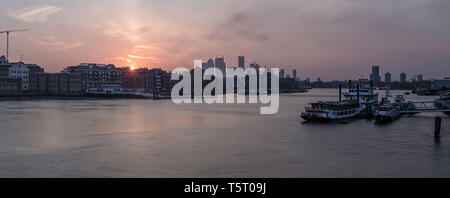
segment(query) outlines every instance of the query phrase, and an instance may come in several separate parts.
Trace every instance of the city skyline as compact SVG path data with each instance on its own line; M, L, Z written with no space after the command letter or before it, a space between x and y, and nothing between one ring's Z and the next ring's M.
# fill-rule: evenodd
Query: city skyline
M364 74L364 78L369 78L369 66L380 65L380 75L390 71L393 81L398 81L400 73L405 72L409 77L424 73L425 79L442 78L449 75L450 54L450 40L447 35L446 16L450 3L446 1L381 1L373 2L363 1L359 2L345 1L332 2L296 1L275 2L271 1L224 1L220 2L200 1L181 2L177 1L145 1L133 0L126 3L118 1L80 1L64 2L43 0L19 2L7 0L0 10L2 14L0 30L28 28L31 30L10 35L10 61L18 61L23 53L23 61L41 65L51 72L56 72L70 65L75 65L82 62L111 63L121 66L161 68L171 70L176 67L192 65L193 59L201 59L205 61L218 55L223 55L228 66L238 66L238 56L244 55L246 68L255 60L260 66L279 67L286 70L289 75L293 69L298 69L298 77L315 79L319 77L323 80L344 79L353 79ZM0 36L0 54L5 54L5 34Z

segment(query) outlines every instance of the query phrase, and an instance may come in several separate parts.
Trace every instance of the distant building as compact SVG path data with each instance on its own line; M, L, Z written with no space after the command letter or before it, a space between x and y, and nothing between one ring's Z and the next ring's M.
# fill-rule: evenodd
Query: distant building
M385 83L391 83L392 81L391 77L391 73L387 72L386 74L385 72Z
M256 69L258 72L260 68L260 65L255 62L253 63L252 64L251 62L250 67Z
M19 84L22 86L20 91L24 91L27 92L31 89L30 84L30 76L36 73L44 72L44 69L39 66L35 64L26 64L22 62L16 62L12 63L8 62L4 56L3 56L1 57L0 58L0 77L16 79L20 79L21 83ZM6 80L1 81L6 83ZM10 83L14 81L8 81Z
M401 73L400 76L400 82L402 83L406 83L407 81L407 75L405 73Z
M156 68L147 71L146 78L145 91L149 93L158 93L164 95L170 95L172 86L171 79L171 72L168 72L160 68Z
M29 70L27 66L22 63L12 63L10 67L9 68L9 77L13 78L17 78L22 80L22 90L25 91L29 90Z
M434 80L433 83L432 88L437 90L446 89L450 89L450 77L445 77L447 78L436 80Z
M4 64L9 62L7 61L5 56L2 55L0 58L0 64Z
M238 56L238 67L244 69L245 71L245 57L243 56Z
M20 95L22 92L22 79L17 78L3 77L0 76L0 95L3 96L9 96Z
M259 73L260 65L255 62L250 64L250 68L254 68L256 70L257 76Z
M297 78L297 71L295 68L293 71L293 79L296 80Z
M81 96L84 94L84 90L82 88L82 73L35 73L30 76L30 81L31 93L36 95L47 96L47 95L54 96Z
M280 93L286 93L294 91L299 89L299 83L297 82L292 78L282 78L284 79L279 79L279 88Z
M418 76L417 74L417 80L418 82L422 82L423 80L423 74L419 74Z
M123 81L123 72L127 69L121 68L117 68L112 64L104 65L106 64L86 63L82 63L77 66L71 66L66 68L67 72L72 73L78 73L82 74L82 82L84 90L91 88L100 88L103 86L121 86Z
M123 87L127 89L137 90L141 91L145 91L147 93L158 93L162 95L170 95L171 90L172 86L171 81L171 73L161 69L161 68L148 69L144 68L146 69L128 70L124 72L123 83Z
M372 66L372 73L370 75L370 80L371 80L375 83L379 83L381 82L381 78L379 74L379 66Z
M123 87L129 89L135 90L139 90L143 91L145 89L146 83L146 75L148 71L148 69L136 69L134 70L128 69L123 72Z
M9 65L0 65L0 77L9 77Z
M207 62L202 64L202 69L206 70L210 68L214 68L214 61L211 59L210 58Z
M280 79L284 79L285 77L285 73L284 69L281 69L279 73L279 77Z
M357 84L359 84L361 88L369 88L371 83L370 84L370 80L366 78L360 78L357 80Z
M220 70L225 77L226 68L226 64L224 60L224 57L216 57L215 62L215 68Z

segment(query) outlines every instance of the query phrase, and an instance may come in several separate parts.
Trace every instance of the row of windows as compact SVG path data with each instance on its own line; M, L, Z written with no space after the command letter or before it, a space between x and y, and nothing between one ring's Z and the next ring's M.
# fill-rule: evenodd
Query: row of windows
M11 76L11 77L16 79L19 78L24 79L28 79L28 76Z
M359 90L360 93L361 92L365 92L363 93L370 92L368 91L370 90L363 89ZM357 93L358 92L357 90L354 90L352 89L348 91L352 93L353 92Z
M15 85L1 85L0 88L0 90L14 90L18 87Z
M356 110L349 110L347 111L343 111L337 112L337 115L345 115L352 114L356 113Z
M24 71L20 70L16 71L17 70L11 70L11 73L16 74L28 74L28 71Z

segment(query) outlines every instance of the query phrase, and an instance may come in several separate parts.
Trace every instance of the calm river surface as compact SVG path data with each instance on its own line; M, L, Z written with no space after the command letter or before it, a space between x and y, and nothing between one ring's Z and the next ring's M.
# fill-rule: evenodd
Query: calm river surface
M332 123L322 124L304 123L299 116L307 103L322 100L337 100L337 90L327 89L315 89L307 93L280 96L280 112L275 115L264 116L259 114L260 105L238 104L188 104L176 105L170 100L54 100L0 101L0 177L450 177L450 118L442 113L424 113L409 117L403 117L390 124L375 125L373 120L355 120L347 124ZM433 136L435 115L445 117L442 122L443 134L440 144L435 143ZM407 100L433 100L437 97L423 97L412 95L406 96ZM406 91L391 91L392 95L403 93Z

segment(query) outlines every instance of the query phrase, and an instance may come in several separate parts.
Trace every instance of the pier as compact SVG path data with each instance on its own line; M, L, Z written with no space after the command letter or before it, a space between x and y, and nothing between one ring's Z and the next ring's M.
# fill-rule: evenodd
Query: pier
M408 102L396 103L394 104L398 104L401 108L400 112L403 114L415 113L428 112L439 112L450 113L450 108L441 108L442 106L446 107L450 107L450 101L420 101L416 102Z

